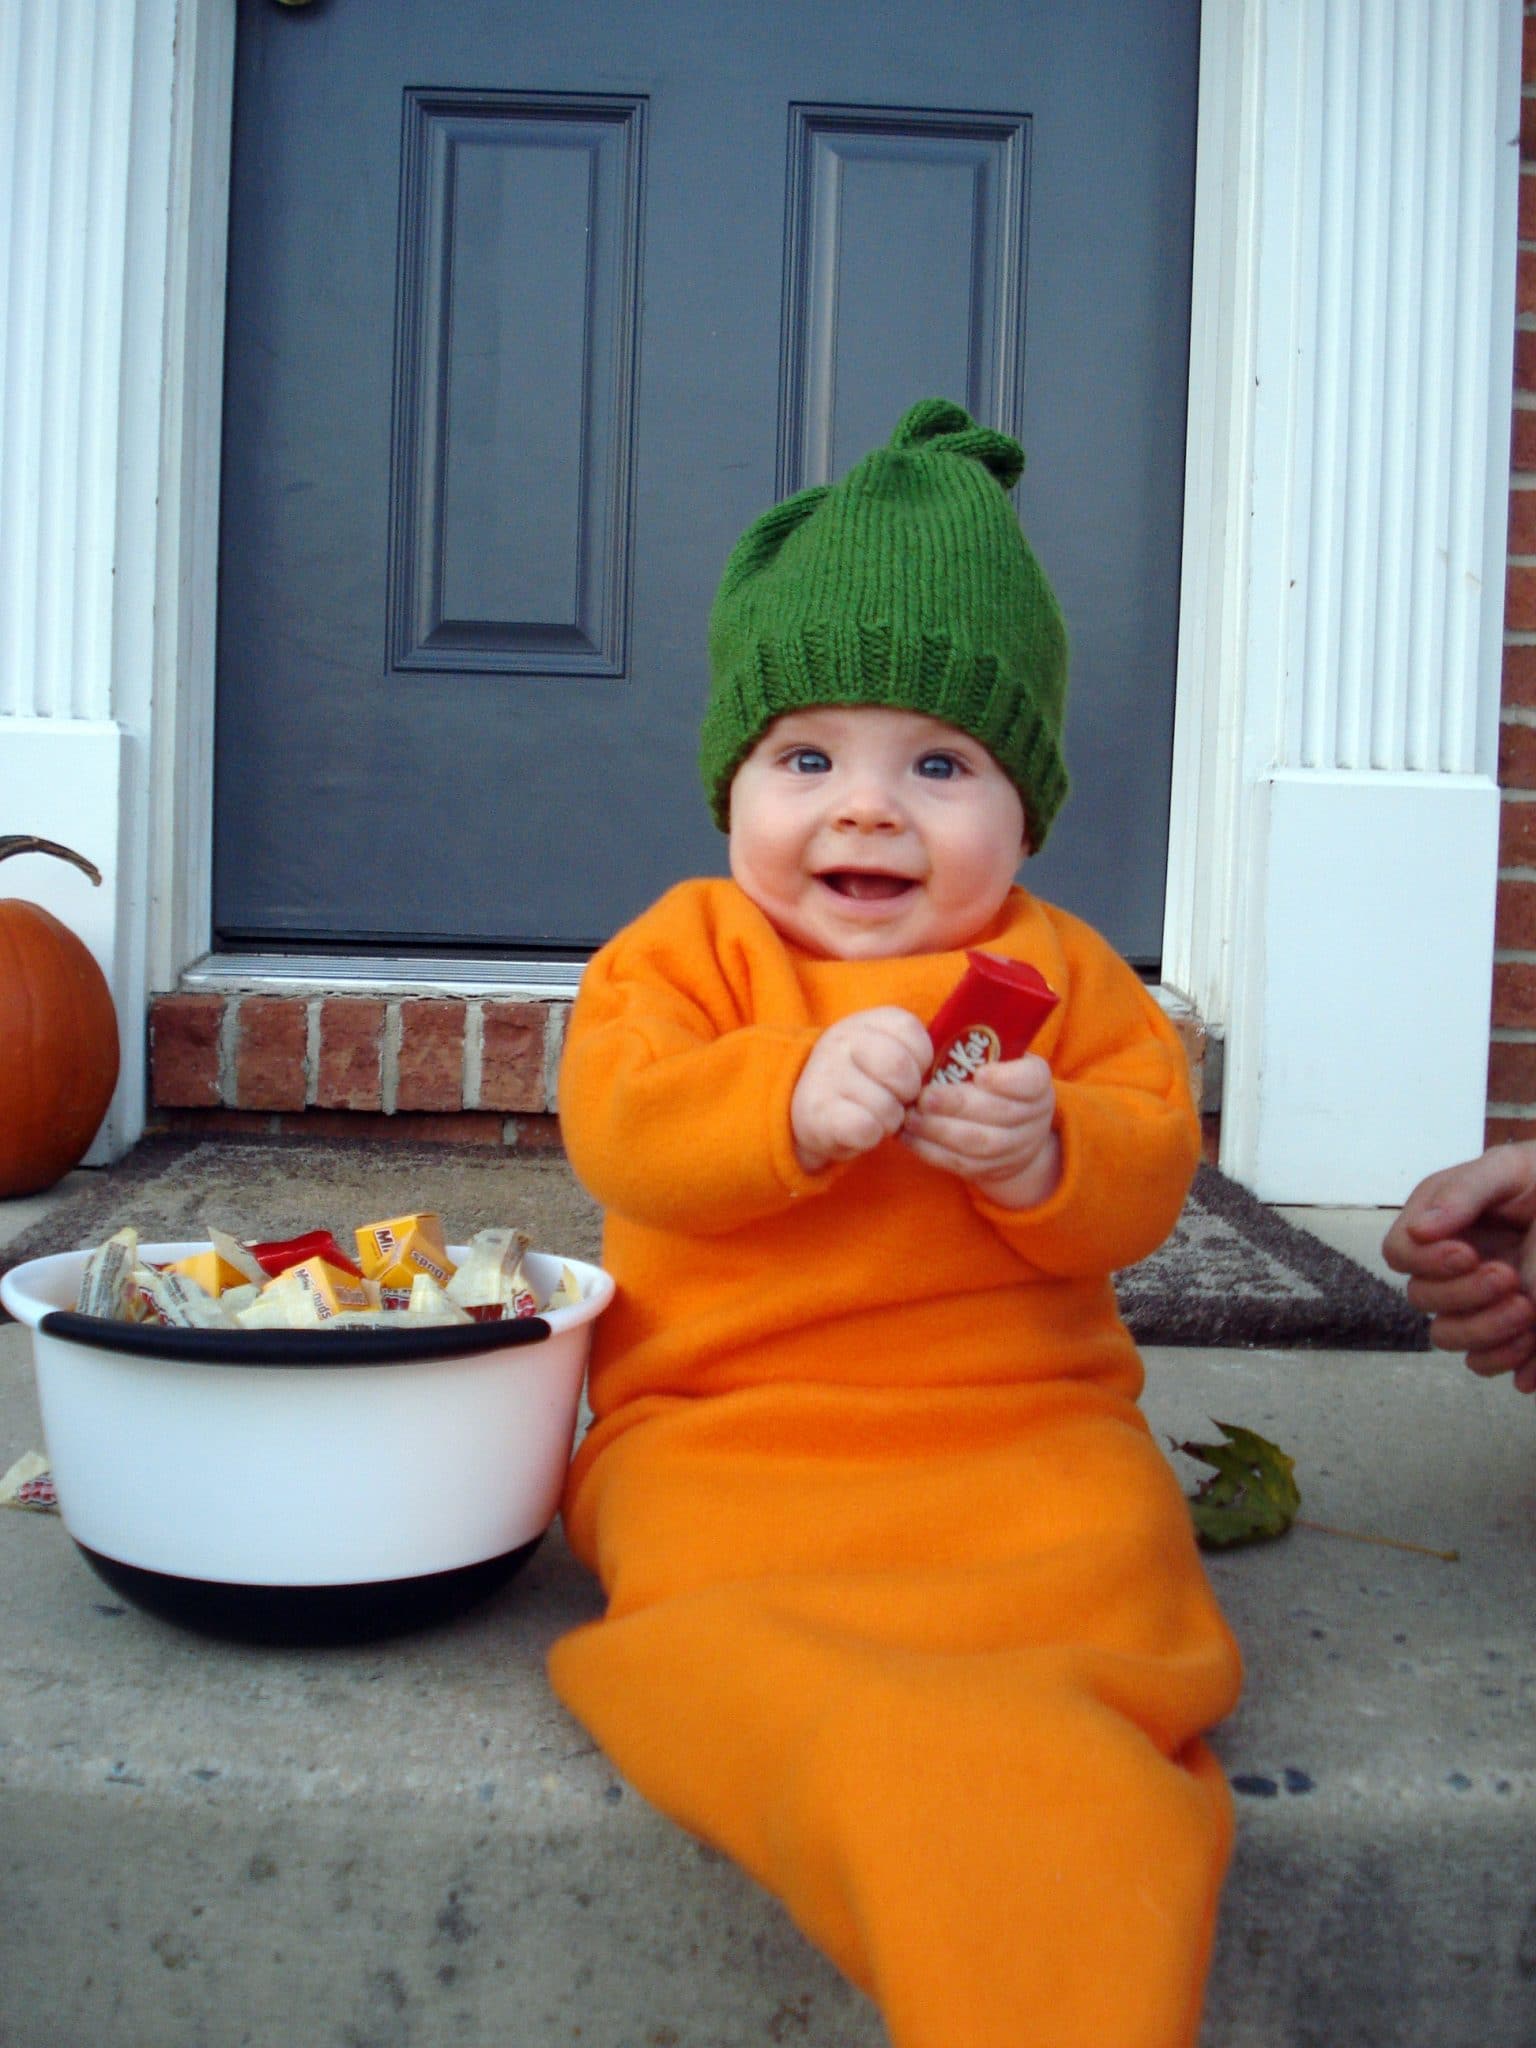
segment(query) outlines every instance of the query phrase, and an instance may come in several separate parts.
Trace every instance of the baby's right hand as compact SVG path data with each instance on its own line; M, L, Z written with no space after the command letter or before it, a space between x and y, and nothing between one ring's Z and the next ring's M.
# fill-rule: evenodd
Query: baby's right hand
M933 1054L928 1032L915 1015L894 1005L855 1013L831 1026L816 1043L802 1071L791 1100L791 1131L797 1157L804 1171L813 1172L868 1151L901 1128L907 1109L920 1092Z

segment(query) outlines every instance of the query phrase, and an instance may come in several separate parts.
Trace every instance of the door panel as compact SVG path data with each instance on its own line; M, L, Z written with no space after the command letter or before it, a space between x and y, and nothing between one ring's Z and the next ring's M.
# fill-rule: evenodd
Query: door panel
M794 106L790 109L785 348L786 373L779 495L838 476L884 439L915 393L956 396L986 422L1020 418L1029 127L1027 118Z
M390 612L394 625L393 668L434 673L621 677L624 673L639 240L639 179L644 102L406 92L398 325L402 342L396 389Z
M221 551L215 910L225 944L579 951L599 942L679 874L724 870L695 774L707 611L725 554L744 525L785 490L845 470L921 395L948 394L1025 441L1020 512L1068 612L1075 657L1067 752L1077 788L1030 879L1151 965L1160 937L1176 638L1197 30L1197 0L964 0L936 31L919 0L634 6L335 0L300 10L243 0L239 14Z

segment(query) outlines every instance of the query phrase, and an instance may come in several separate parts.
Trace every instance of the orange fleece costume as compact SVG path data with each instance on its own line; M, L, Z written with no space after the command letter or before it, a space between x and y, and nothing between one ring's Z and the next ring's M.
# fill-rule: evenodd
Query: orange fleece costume
M563 1507L569 1537L610 1596L606 1617L561 1639L549 1660L553 1687L642 1794L777 1892L804 1931L879 2004L896 2048L1165 2048L1193 2041L1232 1817L1225 1782L1200 1737L1236 1700L1239 1659L1198 1564L1185 1503L1135 1404L1143 1376L1108 1276L1156 1248L1178 1216L1199 1139L1178 1040L1133 974L1091 929L1017 888L974 945L1032 962L1063 999L1036 1042L1055 1074L1064 1173L1057 1192L1034 1210L1007 1212L894 1143L813 1176L799 1168L790 1137L789 1099L810 1045L838 1017L891 1002L929 1018L962 973L962 952L852 962L798 954L731 881L684 883L595 956L573 1012L561 1082L561 1116L574 1169L607 1211L605 1254L619 1293L597 1328L590 1380L594 1423L574 1461Z

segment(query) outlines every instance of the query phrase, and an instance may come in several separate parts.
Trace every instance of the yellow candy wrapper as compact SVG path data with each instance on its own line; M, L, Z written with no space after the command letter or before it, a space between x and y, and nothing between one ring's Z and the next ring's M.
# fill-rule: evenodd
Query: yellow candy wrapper
M363 1259L365 1275L385 1290L401 1290L407 1295L418 1275L430 1278L440 1287L446 1287L457 1269L432 1234L413 1228L401 1236L388 1256L378 1260L377 1254L365 1253ZM363 1233L358 1232L361 1250ZM370 1256L377 1261L370 1265Z
M196 1284L211 1298L218 1299L231 1290L251 1283L252 1275L243 1271L214 1248L173 1262L162 1270L182 1276Z
M442 1285L454 1269L448 1258L442 1219L436 1212L418 1212L359 1226L355 1232L360 1265L366 1277L379 1279L405 1255L408 1248L414 1248L424 1261L416 1270L431 1271L430 1260L439 1268L446 1268L446 1275L433 1273ZM409 1278L403 1284L409 1288Z

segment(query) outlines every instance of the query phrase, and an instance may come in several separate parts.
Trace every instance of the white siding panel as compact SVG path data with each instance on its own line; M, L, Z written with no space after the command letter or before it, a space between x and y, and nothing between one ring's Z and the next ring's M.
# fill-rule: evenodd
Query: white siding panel
M0 16L0 195L0 291L8 311L0 333L0 605L0 715L101 719L111 714L111 640L124 248L123 193L128 147L134 10L79 0L25 0Z
M1415 0L1392 8L1367 0L1334 0L1305 14L1297 39L1302 135L1294 241L1295 402L1286 560L1291 580L1280 601L1287 687L1277 766L1464 774L1491 767L1478 758L1479 669L1483 659L1483 565L1488 557L1484 482L1490 401L1486 322L1495 287L1493 133L1496 114L1498 8L1488 0Z

